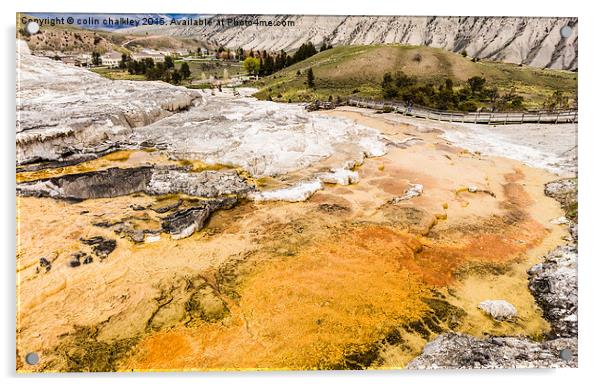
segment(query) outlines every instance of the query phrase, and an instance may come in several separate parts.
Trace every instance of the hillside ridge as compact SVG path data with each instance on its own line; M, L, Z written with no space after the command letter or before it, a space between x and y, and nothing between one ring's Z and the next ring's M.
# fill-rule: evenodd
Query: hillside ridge
M233 48L292 51L309 40L316 46L326 42L334 46L397 43L411 45L425 45L459 53L465 52L472 57L545 68L576 70L578 66L577 56L578 48L578 19L567 17L550 18L516 17L441 17L401 16L312 16L290 15L215 15L208 18L216 22L201 26L145 26L123 29L119 33L167 35L194 38ZM278 27L253 24L228 26L216 21L231 18L246 18L254 20L264 20L287 25ZM560 31L563 26L570 26L573 33L567 38L562 37Z

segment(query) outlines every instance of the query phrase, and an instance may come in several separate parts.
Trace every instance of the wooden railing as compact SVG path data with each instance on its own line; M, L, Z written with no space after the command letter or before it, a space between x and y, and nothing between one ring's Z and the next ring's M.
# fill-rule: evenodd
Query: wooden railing
M416 105L409 107L406 104L397 102L350 97L347 101L347 105L382 110L388 110L410 116L439 121L484 124L510 124L533 123L549 123L553 124L562 123L574 123L578 121L578 110L546 111L502 112L468 112L448 111L438 110Z

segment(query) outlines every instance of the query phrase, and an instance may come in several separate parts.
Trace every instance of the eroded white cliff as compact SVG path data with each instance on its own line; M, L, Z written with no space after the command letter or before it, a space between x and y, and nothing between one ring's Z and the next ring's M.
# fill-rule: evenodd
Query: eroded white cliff
M58 160L76 154L97 153L109 148L130 133L132 128L147 125L193 104L201 96L198 92L160 82L113 81L85 69L66 65L58 61L31 55L24 42L17 42L17 73L16 96L17 115L16 126L16 146L17 164Z
M124 29L118 32L187 37L201 39L235 49L241 47L245 49L276 50L294 50L309 40L317 45L327 42L334 45L394 43L431 46L460 53L465 50L469 56L540 67L573 70L577 68L578 41L577 36L578 22L576 18L481 17L422 17L400 16L321 16L271 15L258 16L244 15L215 15L209 19L214 21L210 25L198 26L168 25L164 26L147 26ZM271 21L285 26L239 25L225 26L218 23L219 19ZM572 33L567 39L561 36L560 29L565 26L572 27Z

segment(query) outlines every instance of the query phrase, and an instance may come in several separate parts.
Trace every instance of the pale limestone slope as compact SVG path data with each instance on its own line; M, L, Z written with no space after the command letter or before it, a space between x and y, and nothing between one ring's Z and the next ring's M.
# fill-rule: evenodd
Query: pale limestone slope
M306 16L276 15L272 16L247 16L261 20L281 22L292 21L294 26L281 27L267 26L223 26L215 24L208 26L184 26L176 25L136 27L118 31L124 33L154 34L196 38L232 48L279 50L293 50L309 40L317 45L325 41L335 45L395 43L414 45L425 45L444 49L459 53L466 50L468 56L556 69L577 69L577 35L578 23L577 18L476 17L421 17L399 16ZM572 35L566 39L561 37L560 29L568 24L573 30ZM243 15L215 15L213 19L241 18L248 17Z

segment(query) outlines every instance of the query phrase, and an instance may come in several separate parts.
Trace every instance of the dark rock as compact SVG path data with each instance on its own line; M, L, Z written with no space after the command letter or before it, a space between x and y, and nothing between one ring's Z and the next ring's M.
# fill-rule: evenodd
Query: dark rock
M47 272L51 270L52 266L51 262L46 259L46 258L43 257L39 259L39 266L45 269L45 272Z
M150 208L157 213L158 213L162 214L167 212L178 208L183 202L182 198L181 200L180 198L178 201L172 204L170 204L155 208Z
M74 254L71 261L69 263L70 266L73 267L77 267L81 265L80 258L80 254L78 253L79 254Z
M83 260L83 264L89 264L93 262L93 257L89 255L85 255L84 259Z
M22 196L45 197L73 200L81 200L99 198L107 198L138 193L145 193L151 195L184 194L197 197L210 198L228 195L243 195L253 190L254 186L250 185L234 171L213 171L191 172L183 168L171 167L157 168L150 166L142 166L134 168L112 168L105 170L60 176L21 183L17 185L17 194Z
M103 228L110 228L117 225L123 223L120 221L111 222L106 220L104 221L96 222L92 223L92 225Z
M179 210L172 214L163 218L162 224L162 228L165 232L169 233L173 239L179 239L187 237L203 227L204 224L213 212L219 209L230 209L236 204L237 199L232 197L230 198L223 198L201 201L197 206L185 209Z
M32 172L52 168L57 168L70 166L75 165L79 163L89 161L98 158L99 155L95 154L81 154L76 157L71 157L67 160L54 161L43 157L32 159L33 163L27 164L20 164L16 166L16 173L28 172Z
M155 147L155 143L151 142L153 141L146 140L141 142L140 141L139 146L142 148L149 148L151 149Z
M375 362L379 357L379 345L371 345L365 349L360 351L353 352L346 355L343 362L341 366L335 366L334 370L335 369L362 370L367 368Z
M96 255L102 259L106 258L116 247L116 241L111 239L106 239L101 236L97 236L87 239L80 239L85 244L91 246L92 250Z
M17 194L25 196L82 199L107 198L131 194L137 192L144 191L147 184L150 180L153 171L152 167L146 166L141 167L124 169L118 168L113 168L98 171L68 175L18 184L17 189Z
M130 205L130 208L135 211L142 211L146 209L146 208L140 205L139 205L134 204Z

